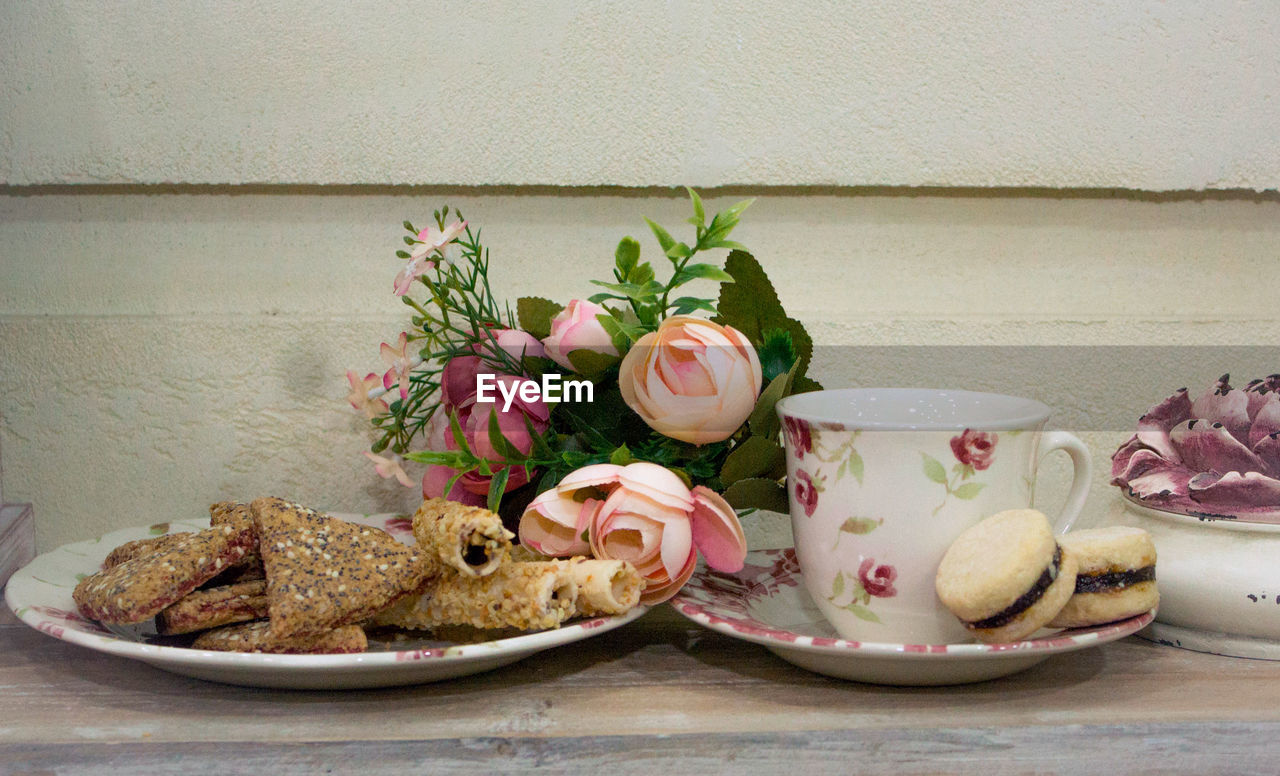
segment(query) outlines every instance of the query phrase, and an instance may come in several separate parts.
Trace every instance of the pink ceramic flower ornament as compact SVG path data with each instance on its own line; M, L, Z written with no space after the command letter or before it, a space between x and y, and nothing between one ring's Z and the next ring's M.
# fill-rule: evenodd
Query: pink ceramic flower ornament
M370 390L382 386L382 380L375 373L370 373L362 379L349 369L346 374L352 389L346 397L351 406L365 414L366 418L372 419L387 412L389 408L386 402L379 398L372 398L369 394Z
M1183 388L1141 416L1137 432L1112 457L1112 481L1135 498L1156 507L1199 516L1246 517L1252 513L1280 512L1280 374L1253 381L1243 390L1232 388L1226 374L1194 402Z

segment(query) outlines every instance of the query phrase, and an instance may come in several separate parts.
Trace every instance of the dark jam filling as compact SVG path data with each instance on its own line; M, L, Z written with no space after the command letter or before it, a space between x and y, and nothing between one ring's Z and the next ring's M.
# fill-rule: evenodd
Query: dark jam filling
M1130 586L1155 580L1155 565L1141 568L1116 572L1077 576L1075 593L1093 593L1124 589Z
M466 550L463 557L463 561L469 566L476 567L484 566L489 560L488 552L483 546L471 545Z
M1042 598L1045 592L1057 578L1061 562L1062 554L1060 547L1056 547L1052 561L1031 588L1008 607L995 615L979 621L967 622L966 626L971 629L989 629L1001 627L1012 621Z

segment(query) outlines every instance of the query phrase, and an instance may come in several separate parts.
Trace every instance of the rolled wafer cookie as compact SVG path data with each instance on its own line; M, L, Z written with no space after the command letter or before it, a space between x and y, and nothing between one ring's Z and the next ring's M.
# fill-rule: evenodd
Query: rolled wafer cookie
M505 563L491 574L483 577L469 577L448 568L427 583L420 594L408 597L374 617L372 624L376 626L393 626L417 630L427 630L448 625L466 625L483 629L515 628L522 630L539 630L557 627L576 613L577 587L566 564L550 562Z
M631 563L617 560L601 560L580 556L557 561L566 568L577 587L576 614L584 616L610 615L624 613L639 604L645 581Z
M507 559L514 534L504 528L500 516L489 510L436 498L424 501L413 517L413 531L419 546L427 556L467 577L479 577L491 574Z

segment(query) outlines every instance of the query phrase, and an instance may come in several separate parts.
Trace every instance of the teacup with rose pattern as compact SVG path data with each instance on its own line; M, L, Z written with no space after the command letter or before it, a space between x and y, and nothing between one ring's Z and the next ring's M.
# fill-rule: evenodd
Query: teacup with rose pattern
M998 511L1032 506L1038 461L1051 450L1064 450L1074 462L1073 484L1055 528L1064 532L1082 508L1090 481L1090 456L1084 444L1070 433L1044 430L1051 409L1032 399L969 391L922 389L841 389L792 395L778 402L787 460L789 502L797 555L807 591L842 637L855 641L912 644L950 644L972 640L966 629L937 599L933 579L944 552L962 531Z

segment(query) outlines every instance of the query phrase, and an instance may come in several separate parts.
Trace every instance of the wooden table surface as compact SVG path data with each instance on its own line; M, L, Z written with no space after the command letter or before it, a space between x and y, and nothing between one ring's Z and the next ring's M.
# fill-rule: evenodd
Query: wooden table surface
M1280 772L1280 662L1233 659L1162 647L1134 638L1089 650L1057 656L1022 674L986 683L946 688L886 688L832 680L791 666L760 647L700 629L664 605L625 628L539 655L495 672L437 684L383 690L308 692L244 689L175 676L136 662L99 654L52 639L0 613L0 773L284 774L342 772L402 774L466 769L477 774L517 772L628 774L857 772L862 773L1217 773Z

